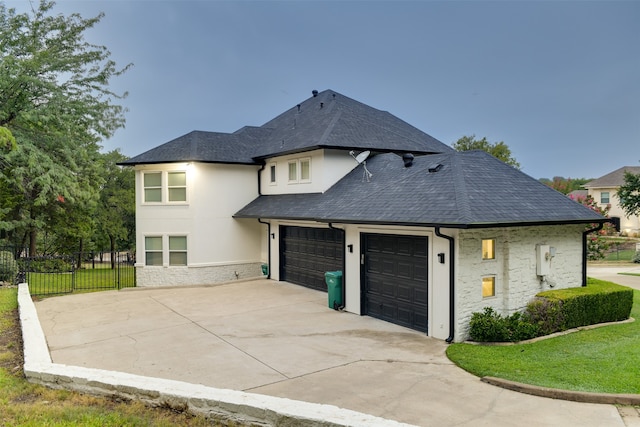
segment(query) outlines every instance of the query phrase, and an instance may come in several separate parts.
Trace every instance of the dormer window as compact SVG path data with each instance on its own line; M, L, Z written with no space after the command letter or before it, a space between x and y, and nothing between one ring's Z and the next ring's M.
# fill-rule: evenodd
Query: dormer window
M276 165L275 163L271 163L270 166L269 171L270 169L270 184L276 184Z
M311 182L311 158L303 158L299 159L291 160L288 163L288 172L289 170L288 181L290 183L307 183Z
M297 167L297 160L293 161L289 161L288 166L288 180L290 183L294 183L298 182Z

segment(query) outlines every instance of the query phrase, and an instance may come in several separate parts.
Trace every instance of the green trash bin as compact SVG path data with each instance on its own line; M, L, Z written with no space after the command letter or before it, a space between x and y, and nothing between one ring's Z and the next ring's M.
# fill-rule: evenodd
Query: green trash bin
M344 306L343 301L342 285L342 281L343 271L334 271L330 272L325 272L325 280L327 285L328 295L328 307L336 310Z
M267 264L263 264L261 265L262 273L264 276L268 276L269 272L269 265Z

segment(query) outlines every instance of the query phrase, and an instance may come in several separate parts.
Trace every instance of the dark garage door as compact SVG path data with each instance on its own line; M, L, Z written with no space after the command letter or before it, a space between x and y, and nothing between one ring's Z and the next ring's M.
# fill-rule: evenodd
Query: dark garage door
M281 280L318 290L326 291L327 287L325 283L325 272L343 270L343 235L341 231L328 228L316 228L285 226L280 226L280 274Z
M362 312L367 315L417 330L427 332L428 320L428 310L427 237L377 234L362 234L363 261L362 266L362 287L363 303Z

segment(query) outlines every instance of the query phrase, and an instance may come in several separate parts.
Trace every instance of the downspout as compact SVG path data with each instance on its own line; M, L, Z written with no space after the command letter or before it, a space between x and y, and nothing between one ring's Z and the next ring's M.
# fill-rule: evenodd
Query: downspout
M449 336L444 340L448 343L452 343L454 339L454 333L455 311L454 313L455 305L455 267L454 263L455 259L455 242L453 237L442 234L439 226L435 226L435 234L439 237L447 239L449 242L449 296L450 300L449 307Z
M258 218L258 222L262 224L266 224L268 228L267 227L268 232L267 236L268 244L268 270L267 279L271 279L271 226L270 222L265 222L264 220L263 222L261 218Z
M259 170L258 171L258 196L260 196L262 195L261 190L261 173L265 168L267 163L263 162Z
M587 230L583 232L582 241L582 249L583 253L582 266L582 287L587 287L587 250L588 252L587 245L587 235L592 232L596 232L602 229L605 223L600 223L597 227Z
M332 223L328 223L329 228L336 230L341 231L343 235L342 244L343 254L342 269L342 273L343 283L341 289L341 293L343 304L342 306L338 307L338 310L342 310L345 308L346 300L346 288L345 284L346 276L346 257L344 252L345 248L346 238L344 229L334 227Z

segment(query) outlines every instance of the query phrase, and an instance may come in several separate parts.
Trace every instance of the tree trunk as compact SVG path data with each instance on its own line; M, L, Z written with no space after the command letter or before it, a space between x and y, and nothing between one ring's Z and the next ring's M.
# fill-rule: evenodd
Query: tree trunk
M37 239L37 231L34 227L33 229L29 230L29 247L30 255L32 256L36 256L37 254L36 247L38 246L36 245Z

